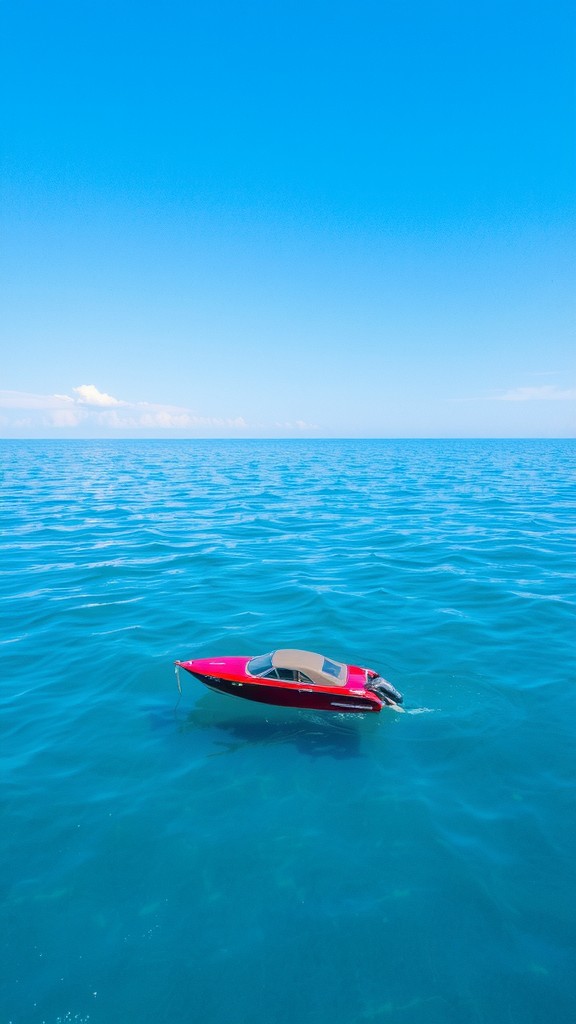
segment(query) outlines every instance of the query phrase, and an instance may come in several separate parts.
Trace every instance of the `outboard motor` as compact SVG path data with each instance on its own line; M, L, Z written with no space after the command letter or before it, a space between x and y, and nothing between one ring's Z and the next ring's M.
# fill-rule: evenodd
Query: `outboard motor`
M367 688L375 692L381 699L384 703L388 704L392 702L399 705L403 703L403 697L390 682L380 676L375 676L370 682Z

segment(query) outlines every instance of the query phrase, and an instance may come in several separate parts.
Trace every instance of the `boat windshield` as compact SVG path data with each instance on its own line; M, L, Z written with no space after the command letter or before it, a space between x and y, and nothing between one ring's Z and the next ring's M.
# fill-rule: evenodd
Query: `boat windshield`
M246 667L249 673L254 676L259 676L264 674L272 669L272 653L255 657L249 661Z
M340 678L342 674L342 666L328 659L324 658L322 667L322 671L327 674L336 678Z

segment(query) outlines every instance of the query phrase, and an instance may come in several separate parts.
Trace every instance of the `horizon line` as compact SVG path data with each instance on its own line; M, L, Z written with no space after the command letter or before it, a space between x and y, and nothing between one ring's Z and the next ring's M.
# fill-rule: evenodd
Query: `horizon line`
M534 441L539 440L548 441L556 440L563 441L576 440L576 434L572 435L508 435L489 436L483 435L421 435L381 436L376 435L364 436L349 435L335 436L261 436L246 437L230 436L226 437L216 436L169 437L160 435L150 436L121 436L99 435L78 437L66 436L49 437L35 436L0 436L0 441L17 442L21 441L60 442L85 442L100 441L121 442L130 441L147 442L151 441L174 442L246 442L279 441L291 443L304 441L317 443L335 441Z

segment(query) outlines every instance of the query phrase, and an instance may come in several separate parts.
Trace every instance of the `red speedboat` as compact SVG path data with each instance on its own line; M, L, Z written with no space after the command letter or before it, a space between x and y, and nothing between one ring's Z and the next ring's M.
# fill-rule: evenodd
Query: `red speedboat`
M396 707L404 700L400 693L386 680L373 670L345 664L312 652L290 649L284 649L256 657L226 657L175 662L177 669L182 668L213 690L258 702L289 707L340 712L379 712L384 705Z

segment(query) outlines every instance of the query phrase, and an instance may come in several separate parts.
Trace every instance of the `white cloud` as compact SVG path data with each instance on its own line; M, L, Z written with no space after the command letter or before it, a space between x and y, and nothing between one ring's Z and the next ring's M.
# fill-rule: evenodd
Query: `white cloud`
M289 431L315 431L321 428L317 425L308 423L302 420L294 420L296 421L281 422L277 422L273 425L279 429Z
M26 409L35 410L57 409L74 402L74 400L67 396L59 395L46 396L12 391L0 391L0 408L7 409Z
M483 395L452 399L456 402L488 402L497 401L503 402L562 401L576 401L576 388L561 388L554 385L542 385L540 386L530 386L513 388Z
M94 384L82 384L72 389L72 396L63 394L43 395L11 391L0 391L0 410L4 411L0 418L0 423L4 429L29 433L63 429L92 434L101 431L106 434L118 432L158 432L171 431L205 433L244 432L250 429L250 424L241 416L230 418L199 416L189 408L144 402L123 401L101 391Z
M567 401L576 400L576 389L561 389L554 385L543 385L535 387L519 387L491 396L492 400L520 402L533 401Z
M101 407L117 406L124 404L117 399L105 393L99 391L95 385L91 384L87 385L81 385L72 389L78 396L77 400L80 404Z
M59 410L55 410L50 413L50 421L53 426L58 428L77 427L81 421L82 417L77 414L74 410L64 409Z

